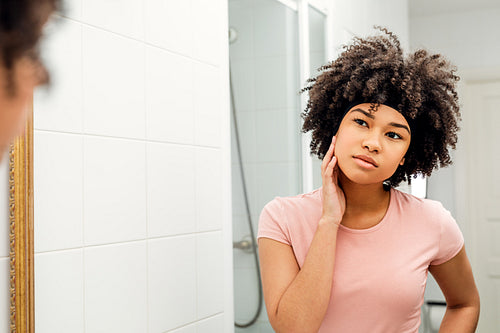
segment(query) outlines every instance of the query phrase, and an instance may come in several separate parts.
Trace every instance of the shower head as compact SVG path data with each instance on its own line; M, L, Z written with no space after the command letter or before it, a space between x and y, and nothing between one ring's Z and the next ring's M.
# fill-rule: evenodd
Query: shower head
M233 27L229 27L228 34L229 45L230 44L232 44L237 41L238 37L238 33L236 29Z

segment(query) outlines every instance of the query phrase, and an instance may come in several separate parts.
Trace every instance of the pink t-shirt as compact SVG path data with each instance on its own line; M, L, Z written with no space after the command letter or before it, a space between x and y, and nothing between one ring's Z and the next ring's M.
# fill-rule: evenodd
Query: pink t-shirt
M324 333L338 332L361 333L416 333L420 324L420 309L423 303L428 269L429 265L438 265L451 259L459 252L464 243L463 236L451 214L439 202L426 199L420 199L391 188L390 204L385 216L379 224L367 229L351 229L341 225L338 233L333 285L328 308L319 332ZM281 198L277 197L265 206L260 216L258 238L265 237L290 245L294 251L299 267L302 267L317 227L322 211L322 193L319 189L312 192L292 197Z

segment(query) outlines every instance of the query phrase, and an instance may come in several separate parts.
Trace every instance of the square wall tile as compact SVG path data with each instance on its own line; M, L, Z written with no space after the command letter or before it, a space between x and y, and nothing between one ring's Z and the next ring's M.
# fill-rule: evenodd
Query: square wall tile
M94 26L136 39L143 40L144 36L144 28L143 1L139 0L84 0L82 8L83 22L87 23Z
M84 129L85 133L130 138L145 139L145 89L144 82L145 60L145 45L139 42L97 29L85 26L83 30L83 99Z
M147 138L156 141L185 143L190 144L194 144L194 88L193 69L194 65L192 60L151 46L146 46L146 100Z
M228 5L226 0L213 0L209 1L203 0L192 0L193 18L193 22L197 22L194 26L194 57L207 63L215 65L219 65L224 51L227 46L228 40L228 35L225 23L228 22L227 8L223 7Z
M34 135L34 194L34 209L36 216L34 220L35 226L35 252L47 251L81 247L83 242L83 137L79 135L40 131L35 130Z
M225 315L222 314L197 322L197 332L200 333L219 333L224 332L224 316Z
M129 140L91 137L84 137L84 241L86 245L92 245L146 238L146 151L145 143Z
M221 143L221 135L222 127L221 125L223 117L229 110L223 107L227 105L222 101L221 90L226 87L221 84L221 73L219 69L213 66L200 63L196 63L194 73L195 81L194 85L195 97L195 142L197 145L206 146L220 147Z
M68 332L84 332L83 274L83 249L37 254L35 256L35 315L36 317L35 324L36 333Z
M81 133L83 127L82 94L82 28L80 23L63 18L59 18L56 22L51 23L47 28L46 34L47 39L42 41L42 56L51 76L51 86L43 86L36 89L34 93L34 128L39 129L52 130L76 133Z
M222 156L220 150L209 148L197 148L196 155L195 169L196 185L196 207L197 231L202 231L219 230L222 226L222 195L223 191L222 182Z
M10 315L10 278L9 280L10 269L9 258L0 258L0 332L10 332Z
M7 154L6 152L3 159L0 163L0 228L0 258L9 256L10 249L9 242L10 229L9 210L9 164Z
M168 144L148 143L147 148L147 174L148 236L156 237L196 232L195 174L195 148L187 146L181 146Z
M211 232L197 235L197 301L197 315L198 319L204 318L218 313L224 311L224 255L222 232Z
M147 249L146 242L135 242L122 244L85 248L85 327L87 332L109 332L132 333L143 332L147 326Z
M193 18L193 13L192 0L149 0L145 2L145 37L147 42L173 52L188 56L192 56L193 52L193 40L194 28L197 23Z
M196 239L194 235L150 240L149 244L148 266L149 324L150 332L164 332L187 324L196 320L197 291L196 272Z

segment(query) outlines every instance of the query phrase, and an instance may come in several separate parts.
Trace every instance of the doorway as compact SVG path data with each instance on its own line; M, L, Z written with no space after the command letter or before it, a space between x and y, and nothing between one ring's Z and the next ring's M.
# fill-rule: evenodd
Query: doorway
M500 214L498 208L500 201L500 173L498 169L500 165L500 109L500 79L498 80L466 82L463 89L464 105L462 112L462 149L458 151L456 165L461 168L457 170L457 201L460 208L458 215L463 222L466 243L481 299L481 311L478 332L500 332L500 316L498 315L500 307Z

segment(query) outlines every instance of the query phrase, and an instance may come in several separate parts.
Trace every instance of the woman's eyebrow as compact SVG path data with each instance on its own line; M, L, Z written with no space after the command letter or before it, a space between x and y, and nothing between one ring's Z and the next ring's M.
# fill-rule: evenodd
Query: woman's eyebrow
M390 124L389 122L389 125L394 127L401 128L405 129L409 134L411 134L410 130L406 125L398 123L391 122Z
M363 114L369 118L374 119L375 119L375 116L368 112L359 108L357 108L350 111L351 112L359 112Z
M359 112L363 114L367 117L373 119L375 119L375 116L372 114L366 111L359 108L357 108L350 111L351 112ZM402 128L404 129L411 135L410 129L406 125L398 123L392 122L388 124L393 127Z

